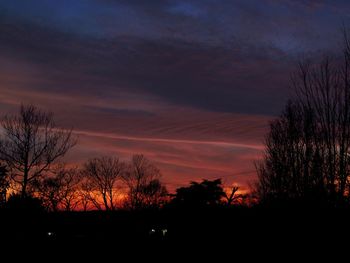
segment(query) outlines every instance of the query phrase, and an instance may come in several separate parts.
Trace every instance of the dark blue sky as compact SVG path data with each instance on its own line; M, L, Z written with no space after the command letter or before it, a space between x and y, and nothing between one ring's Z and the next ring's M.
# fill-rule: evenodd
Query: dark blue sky
M250 177L239 177L247 172L253 174L252 159L258 155L267 121L280 112L289 95L289 77L300 59L306 57L320 57L324 53L334 53L341 48L341 23L349 24L350 5L348 1L256 0L232 1L222 0L152 1L130 0L42 0L38 1L0 0L0 110L6 112L14 110L21 102L34 103L54 111L63 125L72 126L83 135L74 157L80 161L89 156L114 153L127 158L134 152L145 152L158 163L170 183L178 184L188 179L224 176L243 185Z
M127 82L126 90L137 89L165 99L173 103L207 108L218 111L238 111L270 114L278 112L281 104L273 101L282 101L285 95L287 75L298 59L305 54L323 52L336 47L341 24L348 19L349 5L344 1L185 1L123 1L101 0L25 1L13 0L0 2L1 24L1 52L8 54L15 53L15 58L46 69L62 67L68 75L73 73L84 78L93 75L97 78L101 77L112 84L119 82Z

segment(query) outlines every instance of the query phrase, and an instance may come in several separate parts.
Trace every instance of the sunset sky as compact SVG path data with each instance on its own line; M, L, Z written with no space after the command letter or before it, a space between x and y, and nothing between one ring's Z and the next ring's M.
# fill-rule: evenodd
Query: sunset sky
M228 1L224 0L65 0L0 0L0 114L15 112L21 103L32 103L55 113L57 123L64 127L73 127L79 138L79 143L65 160L71 163L81 163L89 158L112 154L128 161L133 153L142 153L158 165L168 186L172 190L193 180L221 178L225 184L235 183L245 188L255 175L254 164L263 150L262 144L268 122L280 113L290 93L290 76L300 59L307 57L319 57L325 52L332 52L340 47L340 30L342 23L349 24L350 6L347 1L261 0Z

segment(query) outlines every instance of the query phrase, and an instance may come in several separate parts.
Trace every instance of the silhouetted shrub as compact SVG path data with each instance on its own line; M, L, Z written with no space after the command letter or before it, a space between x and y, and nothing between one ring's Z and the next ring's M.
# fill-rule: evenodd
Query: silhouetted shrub
M6 209L11 212L20 213L37 214L45 212L45 209L40 199L28 195L24 197L23 196L19 194L14 194L9 197L9 198L6 204Z
M195 182L191 182L190 186L186 187L182 187L177 189L173 200L172 201L172 205L183 207L196 208L205 208L217 206L222 204L222 199L225 195L220 179L211 181L209 180L204 180L200 183Z

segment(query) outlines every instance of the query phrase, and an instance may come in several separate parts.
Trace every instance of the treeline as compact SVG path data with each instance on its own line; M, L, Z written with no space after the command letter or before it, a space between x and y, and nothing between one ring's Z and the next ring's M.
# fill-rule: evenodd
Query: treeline
M62 158L77 142L71 130L56 127L52 113L42 111L36 107L22 105L18 114L5 116L2 121L2 134L0 140L0 202L2 206L22 201L29 198L36 198L49 210L114 210L118 207L133 210L149 208L159 208L165 205L175 205L185 207L202 207L219 206L254 202L266 206L294 204L312 206L344 207L350 205L350 41L344 28L344 43L341 55L333 60L328 56L317 62L305 61L298 65L298 69L292 76L291 86L294 93L280 116L270 123L270 130L265 139L265 149L262 160L256 162L257 178L249 195L239 195L237 187L225 187L220 180L193 182L188 186L177 189L175 194L169 194L162 180L160 170L143 155L135 154L129 162L125 162L116 157L101 157L88 160L80 167L66 167L60 163Z
M167 201L168 195L167 189L160 180L161 175L159 169L146 158L142 155L134 155L129 163L123 162L118 157L104 157L91 159L86 162L80 168L65 168L64 166L55 168L51 173L35 181L31 184L30 195L39 198L47 209L51 211L94 210L114 210L118 208L132 209L155 208L160 207Z
M79 167L71 167L63 164L62 159L69 150L76 145L77 141L73 134L72 130L63 129L55 125L53 114L43 111L32 105L22 105L18 114L4 116L2 123L3 134L0 139L0 202L2 207L41 206L50 211L97 210L108 210L123 209L136 210L162 207L166 204L208 206L239 203L243 200L244 195L237 195L238 186L225 190L220 180L209 181L205 180L200 183L192 182L189 187L184 187L177 189L176 194L170 194L161 179L161 173L154 163L141 154L134 154L129 162L122 161L117 157L108 156L89 159Z
M63 129L55 125L53 114L43 111L32 105L22 105L18 114L4 116L2 123L3 133L0 140L0 160L2 165L0 171L1 205L23 202L23 199L37 199L47 210L54 211L63 210L68 211L77 210L114 210L118 206L133 209L138 209L146 207L159 207L166 201L168 194L167 189L160 180L161 174L158 168L143 155L134 155L130 162L126 163L115 157L106 157L94 158L87 161L80 167L68 167L61 162L62 158L78 142L71 130Z
M350 43L345 29L344 32L344 47L341 58L332 59L328 55L318 62L305 61L299 64L298 70L292 77L292 87L294 94L286 106L281 116L270 123L270 132L266 137L265 144L266 148L263 160L257 163L258 181L256 185L256 192L261 202L265 203L278 202L283 203L296 201L300 203L333 206L340 206L349 205L350 189Z

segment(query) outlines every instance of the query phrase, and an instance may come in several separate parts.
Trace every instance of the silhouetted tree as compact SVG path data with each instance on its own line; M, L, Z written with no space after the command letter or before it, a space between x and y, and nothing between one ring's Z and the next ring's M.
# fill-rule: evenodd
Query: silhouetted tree
M219 205L222 203L222 198L225 197L225 193L223 189L221 179L217 179L212 181L204 180L200 183L196 182L191 182L189 187L182 187L177 189L174 199L172 201L173 204L182 206L202 208L205 207L211 207Z
M226 202L227 205L229 206L233 204L238 201L238 200L243 198L243 196L239 194L236 194L239 189L239 187L237 186L233 186L228 189L229 190L224 191L224 198Z
M76 209L80 202L79 194L80 182L80 177L77 168L71 168L67 169L63 168L59 170L58 169L57 175L60 179L61 188L60 189L60 198L61 196L60 204L60 208L66 211L71 211Z
M161 184L160 180L161 174L158 168L142 155L134 155L132 158L131 163L126 171L123 178L128 188L127 206L132 209L140 209L161 204L167 194L166 188Z
M95 191L93 190L93 186L87 181L83 179L80 185L80 188L78 192L79 200L80 203L84 212L92 208L95 208L102 211L102 207L99 201L99 194Z
M0 206L3 206L6 202L7 195L7 191L9 187L9 183L8 172L6 168L6 166L0 166Z
M51 176L48 176L39 181L38 179L35 183L35 188L43 202L44 206L48 209L54 211L62 210L69 211L74 210L77 206L80 200L78 194L78 189L80 181L80 177L76 169L74 168L67 169L63 166L59 166L53 171Z
M68 150L74 146L76 141L72 139L72 131L63 129L57 127L54 122L52 113L44 112L40 110L36 107L31 105L25 106L21 104L19 114L15 115L8 115L3 118L2 122L3 134L0 140L0 158L7 166L10 171L11 178L21 186L21 194L23 198L27 194L28 186L31 182L38 178L45 172L50 171L52 164L58 159L66 154Z
M346 32L344 34L345 46L342 63L332 62L329 58L325 58L319 63L312 64L308 62L300 63L298 70L292 79L295 92L295 97L289 102L280 118L270 123L270 131L266 138L266 149L263 162L257 164L258 177L257 192L262 200L273 199L300 199L325 200L334 204L344 202L349 192L350 154L350 45Z
M314 150L312 146L314 143L309 142L313 133L312 126L314 122L311 118L305 119L303 109L297 104L289 102L280 118L270 124L270 132L266 138L266 147L264 161L261 163L257 163L258 177L259 181L258 186L258 191L259 195L262 199L273 198L280 199L302 198L308 191L317 186L313 180L310 180L312 175L307 168L311 165L313 152ZM322 191L322 185L320 185L318 190Z
M58 206L60 201L60 197L59 193L61 185L60 184L59 178L55 177L46 177L48 178L44 178L41 182L37 181L33 182L33 186L38 190L40 198L43 202L43 204L45 208L51 211L58 211Z
M103 208L99 203L99 199L102 198L103 205L106 210L115 210L116 197L117 181L122 179L122 175L125 170L125 164L117 158L105 157L100 158L96 158L92 159L85 163L83 168L82 173L84 179L83 188L85 194L84 198L89 200L99 209Z
M165 204L167 200L168 194L168 192L165 186L161 183L159 179L153 179L155 180L151 180L148 184L140 186L140 190L141 194L143 197L142 203L142 207L152 208L158 208Z

